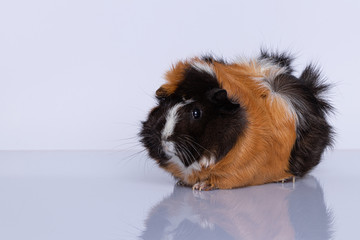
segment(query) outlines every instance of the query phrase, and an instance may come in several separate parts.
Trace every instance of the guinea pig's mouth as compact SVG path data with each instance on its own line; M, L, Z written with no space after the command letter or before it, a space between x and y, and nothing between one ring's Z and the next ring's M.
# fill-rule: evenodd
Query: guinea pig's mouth
M191 149L187 149L189 148L183 143L184 144L178 144L168 140L162 140L161 143L162 147L162 151L168 159L169 160L173 159L174 160L179 164L179 160L186 167L190 166L193 162L197 161L198 154L199 154L198 150L194 150L197 152L191 152Z
M176 157L186 166L188 166L190 164L192 164L186 158L179 148L179 146L174 143L170 141L162 141L162 145L163 151L169 160L175 157Z

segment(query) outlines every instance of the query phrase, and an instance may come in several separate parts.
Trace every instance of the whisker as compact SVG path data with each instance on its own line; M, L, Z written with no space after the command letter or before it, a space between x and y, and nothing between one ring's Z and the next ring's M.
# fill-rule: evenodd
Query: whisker
M212 152L204 147L200 144L195 141L191 136L187 135L183 135L185 134L181 135L186 138L186 139L194 144L199 147L211 154L212 154Z
M187 161L185 153L181 145L177 143L175 145L176 152L179 154L179 158L185 160L183 161Z
M186 142L181 143L183 144L185 149L191 156L194 161L196 161L196 158L195 157L190 150L190 149L187 148L187 146Z
M138 151L129 155L124 157L121 162L120 160L118 164L123 163L128 163L134 159L135 157L139 156L147 150L145 149Z
M186 144L180 141L178 141L178 143L181 147L183 149L184 153L186 153L188 157L188 161L187 162L189 166L191 163L196 161L196 159L189 149L186 146Z
M185 139L179 138L185 142L185 144L189 145L192 149L194 149L198 156L201 156L201 154L196 148L192 142L191 144L191 141Z
M130 137L118 139L115 141L123 141L134 140L138 140L139 138L139 136L133 136L131 137Z
M190 165L190 157L183 147L179 144L177 144L177 148L181 151L178 151L183 158L185 163L189 165Z

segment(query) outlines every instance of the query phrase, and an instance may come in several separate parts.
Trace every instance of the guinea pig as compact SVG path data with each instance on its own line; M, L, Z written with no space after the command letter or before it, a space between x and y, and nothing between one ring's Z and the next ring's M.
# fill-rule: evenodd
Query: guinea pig
M293 57L287 53L268 52L262 49L258 57L237 62L229 62L210 56L196 57L176 63L165 75L166 82L156 92L157 106L151 110L146 121L142 122L142 126L139 136L150 157L154 159L160 167L171 173L181 185L191 186L196 190L228 189L275 182L303 176L320 162L322 154L327 147L331 146L334 132L327 120L327 115L334 109L325 97L331 85L324 82L317 67L311 64L305 67L299 77L295 77L292 65Z

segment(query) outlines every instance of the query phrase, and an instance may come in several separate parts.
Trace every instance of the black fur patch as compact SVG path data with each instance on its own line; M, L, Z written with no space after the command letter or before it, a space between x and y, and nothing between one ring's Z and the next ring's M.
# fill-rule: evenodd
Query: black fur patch
M196 100L198 98L204 95L204 94L212 89L216 88L220 88L220 86L216 78L208 73L204 71L199 70L194 67L189 67L191 68L186 69L184 74L184 78L182 82L178 85L178 87L175 92L174 95L180 96L185 98L188 99L192 98Z
M290 170L294 175L303 176L310 170L319 163L322 155L326 147L331 146L333 142L333 137L334 133L333 129L326 120L326 116L333 110L331 104L322 97L326 93L329 88L329 85L322 82L319 71L311 65L308 65L300 76L300 82L302 83L303 93L298 97L302 96L307 107L297 106L295 109L301 113L302 122L297 129L297 138L290 157L289 166Z
M273 90L285 96L291 103L294 108L298 118L297 131L297 136L296 141L293 147L289 161L289 171L296 176L303 176L320 162L322 154L326 148L332 144L334 132L332 128L327 121L326 117L333 109L330 103L323 97L329 89L329 85L324 83L320 76L320 72L312 64L305 68L299 79L289 73L281 74L274 79L272 85ZM287 68L291 72L291 59L285 54L269 54L263 51L259 59L267 59Z

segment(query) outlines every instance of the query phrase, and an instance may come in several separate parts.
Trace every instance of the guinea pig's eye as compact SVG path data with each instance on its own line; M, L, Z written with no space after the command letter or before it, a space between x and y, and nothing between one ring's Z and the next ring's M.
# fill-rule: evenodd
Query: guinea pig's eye
M201 116L201 111L198 109L196 108L192 110L192 115L194 119L199 119Z

